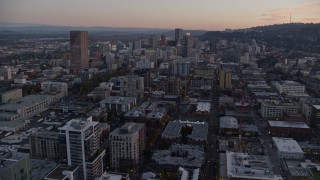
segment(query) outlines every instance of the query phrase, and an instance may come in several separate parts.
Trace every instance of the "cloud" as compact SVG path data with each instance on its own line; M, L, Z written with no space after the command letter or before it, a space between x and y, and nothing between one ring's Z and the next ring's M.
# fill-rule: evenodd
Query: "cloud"
M282 22L286 20L289 22L290 14L295 14L302 13L307 14L320 12L320 5L319 1L315 1L310 3L306 3L298 4L298 5L286 8L281 8L268 10L267 12L263 13L260 15L260 19L264 21L270 21L278 23L280 21ZM296 19L296 21L309 22L314 22L311 20L318 20L316 21L320 20L317 18L303 17L305 18ZM309 21L304 21L307 20Z
M320 23L320 18L302 18L301 20L302 22L311 23Z

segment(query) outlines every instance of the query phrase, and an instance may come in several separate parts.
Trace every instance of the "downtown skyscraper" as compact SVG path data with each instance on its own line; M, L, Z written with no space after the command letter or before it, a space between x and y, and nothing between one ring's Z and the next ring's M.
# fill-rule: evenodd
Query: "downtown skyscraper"
M79 69L88 68L89 66L88 47L88 31L70 31L70 44L71 50L70 48L71 54L71 68L72 70L77 72Z

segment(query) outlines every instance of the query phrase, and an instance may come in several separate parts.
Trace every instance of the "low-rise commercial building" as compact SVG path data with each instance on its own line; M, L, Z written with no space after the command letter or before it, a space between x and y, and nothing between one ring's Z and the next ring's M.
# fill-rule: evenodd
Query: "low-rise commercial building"
M283 121L268 121L268 129L270 133L274 136L294 137L299 139L308 138L311 133L311 129L305 122L301 122Z
M132 97L126 97L114 96L110 96L104 99L105 100L100 101L100 104L101 108L106 108L110 110L114 110L118 112L123 112L125 113L132 109L136 104L136 98Z
M188 143L205 143L207 142L208 130L208 123L206 122L200 122L186 121L176 120L174 121L170 121L162 134L162 139L169 142L175 142L180 143L184 137L185 138L186 138ZM186 133L182 133L182 131L184 132Z
M1 93L1 102L3 103L7 103L18 98L21 98L22 96L22 89L15 89L7 91Z
M277 150L277 155L278 153L279 158L288 159L300 159L300 160L304 158L304 153L301 148L297 141L291 138L284 138L272 137L274 144Z
M195 169L199 168L201 171L204 166L205 158L204 146L194 145L176 144L172 144L168 150L158 150L154 152L152 156L152 160L154 161L155 166L154 166L156 171L161 172L172 172L176 173L180 167Z
M48 108L50 104L57 101L64 96L60 93L56 94L40 94L30 95L20 98L14 100L7 104L0 106L0 120L16 120L28 118L32 116L42 112Z
M290 103L272 102L262 102L261 107L261 114L263 118L281 118L283 114L283 112L286 112L297 113L298 109L298 105L295 103Z
M269 160L266 156L254 155L249 155L244 153L228 152L227 150L226 155L226 172L227 170L226 176L228 177L221 177L220 179L222 178L230 180L236 180L240 179L244 180L246 179L251 180L255 179L270 180L282 180L283 178L279 175L274 174L272 168L271 162Z

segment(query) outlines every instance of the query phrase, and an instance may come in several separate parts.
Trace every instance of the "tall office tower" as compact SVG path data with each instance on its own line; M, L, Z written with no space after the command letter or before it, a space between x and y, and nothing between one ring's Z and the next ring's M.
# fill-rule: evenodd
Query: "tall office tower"
M177 28L176 30L175 28L175 41L178 43L176 44L180 44L180 41L183 37L183 29L181 29Z
M135 41L134 42L133 46L134 46L133 50L141 49L141 39Z
M87 68L89 67L88 48L88 31L70 31L70 42L71 50L70 48L71 54L71 68L74 69Z
M163 34L162 33L160 40L160 45L162 46L166 46L167 44L167 40L165 35Z
M220 70L220 89L231 89L232 85L231 80L232 82L232 74L231 70L225 69L227 70Z
M79 166L79 176L81 179L88 180L94 179L100 177L103 173L103 157L105 154L105 150L100 152L100 144L101 130L98 122L92 121L92 117L82 119L74 119L70 120L67 124L59 129L61 134L65 135L67 148L67 157L68 165L74 165Z
M128 122L119 128L117 128L109 134L111 160L111 164L112 168L117 169L134 169L139 168L140 163L143 158L143 152L145 148L145 133L146 129L144 124L140 123Z
M181 41L181 42L183 49L183 55L181 56L186 57L191 57L192 53L193 42L193 38L190 33L186 33L186 34Z
M156 35L152 35L149 39L149 44L152 48L156 48L158 45L158 39Z

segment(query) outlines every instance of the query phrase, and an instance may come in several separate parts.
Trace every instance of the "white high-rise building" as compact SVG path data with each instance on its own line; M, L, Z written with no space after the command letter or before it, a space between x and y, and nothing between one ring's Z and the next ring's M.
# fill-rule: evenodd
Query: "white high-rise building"
M59 129L61 134L64 134L66 138L67 151L67 155L68 165L79 166L79 178L86 180L94 179L100 177L103 173L103 157L105 154L105 150L100 151L100 142L101 130L98 122L92 121L92 117L85 119L74 119L70 120L67 124Z
M134 169L139 166L143 156L143 152L145 148L145 124L129 122L119 128L117 128L109 134L111 161L111 165L113 169L127 168Z
M305 90L305 86L304 85L300 83L295 81L291 81L287 80L288 81L278 81L274 83L274 85L279 93L282 94L282 93L289 94L304 94Z

